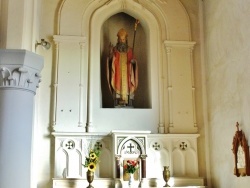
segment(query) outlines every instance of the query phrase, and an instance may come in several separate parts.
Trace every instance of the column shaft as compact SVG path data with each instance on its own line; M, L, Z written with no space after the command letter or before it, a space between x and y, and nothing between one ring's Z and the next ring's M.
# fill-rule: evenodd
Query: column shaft
M34 102L34 98L40 79L40 73L43 67L43 58L36 54L23 50L0 50L0 188L30 188L32 177L31 171L33 158L32 159L33 122Z

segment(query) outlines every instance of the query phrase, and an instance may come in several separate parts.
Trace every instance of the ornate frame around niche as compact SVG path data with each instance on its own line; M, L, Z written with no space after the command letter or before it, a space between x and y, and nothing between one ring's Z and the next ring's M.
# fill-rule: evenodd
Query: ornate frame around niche
M236 124L237 130L233 139L233 148L232 150L234 154L234 158L235 164L234 173L237 177L242 176L250 176L250 172L249 153L249 147L243 131L241 130L239 130L239 123L237 122Z

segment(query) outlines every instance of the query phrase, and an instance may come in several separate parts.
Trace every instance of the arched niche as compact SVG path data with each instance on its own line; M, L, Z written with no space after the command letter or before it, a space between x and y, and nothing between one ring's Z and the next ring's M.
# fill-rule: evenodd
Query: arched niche
M109 51L109 46L111 43L114 47L117 42L117 33L119 29L123 28L127 31L128 35L128 44L130 47L134 47L134 51L135 57L138 63L138 72L139 82L137 90L135 92L135 97L133 105L134 108L151 108L151 94L150 96L151 91L150 74L149 53L147 47L147 38L143 28L139 23L135 32L134 30L136 20L137 19L125 13L121 12L114 15L107 19L103 24L101 32L101 58L100 62L101 70L101 79L102 107L105 108L114 108L114 101L108 86L107 77L106 65Z
M122 7L121 1L112 1L109 5L103 6L96 10L91 17L89 32L91 34L89 38L89 75L89 114L89 127L93 126L94 128L99 129L101 125L106 121L112 131L117 128L117 122L119 122L119 128L124 129L137 129L141 126L139 129L150 130L153 132L157 132L157 125L159 121L159 107L160 101L158 100L159 92L158 84L159 80L159 75L157 74L159 70L160 55L162 50L160 42L157 37L160 36L157 21L153 15L148 10L144 9L138 4L131 4L133 1L125 1L127 6ZM139 23L145 32L145 39L148 47L146 52L148 64L150 68L148 74L150 78L148 86L150 87L149 98L153 100L150 101L150 108L137 110L133 109L118 110L112 109L102 108L102 95L100 78L101 68L100 63L101 65L100 58L101 54L96 52L98 48L101 49L100 41L102 40L101 33L104 23L113 16L122 12L130 16L126 16L143 20ZM146 117L143 119L140 118L142 125L138 124L138 117ZM120 28L119 25L113 30L117 32ZM144 14L139 13L144 10ZM129 8L134 5L133 9ZM129 118L124 119L125 116Z

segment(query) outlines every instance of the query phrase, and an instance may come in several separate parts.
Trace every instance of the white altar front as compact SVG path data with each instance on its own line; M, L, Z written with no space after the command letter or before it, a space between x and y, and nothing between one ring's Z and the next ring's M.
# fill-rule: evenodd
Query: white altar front
M95 187L109 188L114 187L119 188L128 187L128 181L124 176L122 164L124 160L131 159L135 159L140 161L140 167L138 176L135 180L134 187L163 187L165 183L162 176L163 170L163 166L170 166L171 178L169 184L176 187L181 186L204 186L204 179L199 176L198 169L197 142L198 134L151 134L150 131L113 131L108 134L94 133L54 133L55 139L55 175L53 179L53 188L68 188L72 187L77 188L87 187L88 183L86 179L86 170L82 165L89 148L91 146L99 147L101 150L100 162L95 172L95 178L92 185Z

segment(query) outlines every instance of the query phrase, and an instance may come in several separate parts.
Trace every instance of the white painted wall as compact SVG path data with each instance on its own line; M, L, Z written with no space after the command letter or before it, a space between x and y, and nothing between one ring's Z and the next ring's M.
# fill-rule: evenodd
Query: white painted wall
M13 49L24 49L34 51L35 43L39 38L40 16L41 0L0 0L0 17L1 15L0 24L0 48Z
M236 130L235 124L238 121L248 140L250 139L250 120L249 116L250 108L250 91L249 87L250 73L250 33L249 16L250 2L246 0L237 1L233 0L229 0L211 1L205 0L205 16L206 20L205 25L206 53L206 67L208 95L208 106L209 118L210 140L211 170L213 188L249 188L250 177L242 177L238 178L233 175L234 163L233 154L231 150L233 138Z

